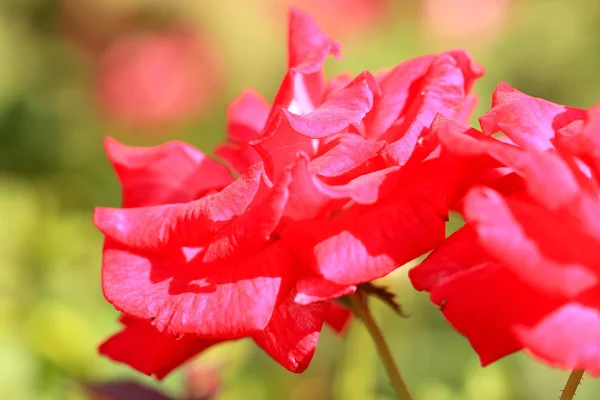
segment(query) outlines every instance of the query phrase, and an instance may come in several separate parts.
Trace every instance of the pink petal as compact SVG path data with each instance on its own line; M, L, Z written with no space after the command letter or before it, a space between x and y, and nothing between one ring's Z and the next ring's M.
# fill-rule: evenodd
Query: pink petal
M464 76L464 87L465 93L470 93L476 81L484 75L485 69L484 67L473 60L469 53L464 50L452 50L445 53L451 55L455 59L458 66L461 70Z
M401 116L406 108L408 107L409 99L416 96L415 89L415 83L424 76L435 58L433 55L427 55L403 62L387 73L379 82L379 86L381 90L381 95L376 98L375 103L371 111L365 119L365 126L368 137L374 138L378 138L384 134Z
M250 145L223 144L217 146L214 151L214 154L228 163L237 173L243 174L253 165L261 161L262 159L259 153Z
M333 299L341 297L354 293L356 290L356 285L341 285L328 281L321 276L314 274L299 279L296 284L296 294L294 300L296 303L305 305Z
M221 341L208 339L201 339L191 335L186 335L179 337L159 332L149 321L130 319L123 330L107 339L99 348L99 352L115 361L126 364L147 375L152 375L160 380L189 359Z
M293 130L283 109L280 109L269 121L262 135L258 140L251 142L251 144L264 160L265 168L269 177L273 180L279 179L285 168L290 165L295 161L298 152L305 153L311 157L315 152L315 140L300 134Z
M577 120L557 131L558 146L587 163L597 182L600 176L600 105L596 105L588 110L586 120Z
M102 274L104 295L118 310L142 319L152 319L158 331L176 334L195 334L205 338L226 339L243 337L264 329L270 319L278 298L287 294L292 284L290 280L296 267L296 262L285 248L279 245L269 245L248 256L207 264L200 261L201 254L190 259L182 251L158 254L143 252L125 248L107 239L104 250Z
M493 159L494 155L510 152L513 154L516 152L520 153L521 150L509 144L503 143L487 136L477 130L457 121L438 114L431 125L430 134L435 136L444 150L450 153L461 157L478 158L490 167L506 165L500 162L506 159L502 156L500 161Z
M126 146L107 136L104 141L105 150L108 158L116 172L122 185L123 199L123 207L139 207L191 201L203 196L206 192L222 189L234 180L226 167L212 160L193 147L183 142L173 141L160 146L152 147L132 147Z
M298 115L286 110L284 112L292 129L298 133L313 138L321 138L341 131L352 124L358 124L372 107L374 93L378 91L377 85L372 75L366 70L344 88L335 92L321 105L317 109L310 113L305 115Z
M471 94L466 97L462 106L455 116L456 120L465 123L469 123L478 104L479 98L476 94Z
M359 204L374 204L382 197L391 192L395 187L401 177L402 173L398 167L390 167L360 176L343 185L328 185L319 181L316 182L316 186L319 192L331 199L350 199Z
M258 190L263 172L261 164L257 165L217 194L192 202L184 204L171 204L159 206L122 209L96 208L94 215L94 222L100 231L113 240L137 249L157 249L167 247L178 247L185 246L194 247L201 246L233 218L243 213L253 199Z
M325 87L323 90L323 99L326 99L339 90L347 86L353 79L353 74L349 73L344 73L344 72L337 75L330 79L325 83Z
M340 60L341 56L340 50L341 46L336 42L330 38L321 30L310 16L296 8L291 7L290 12L288 43L288 68L303 74L310 74L320 71L326 58L330 53Z
M281 109L270 118L262 135L259 139L251 143L264 159L269 176L276 180L286 166L292 164L296 157L296 153L300 151L312 157L316 152L316 147L318 143L315 139L334 134L341 131L352 124L358 124L372 105L373 87L373 79L370 74L366 73L360 75L345 88L338 91L324 103L315 110L305 115L296 115L285 109Z
M263 186L263 191L268 193L263 201L255 201L246 212L234 220L219 232L211 243L206 247L206 251L203 257L203 263L209 263L235 256L241 257L254 252L269 242L282 217L289 198L289 187L293 176L289 171L276 186L270 188Z
M343 134L331 144L331 148L320 156L314 159L311 163L311 168L319 175L323 177L336 177L347 173L357 168L365 163L372 158L385 147L385 142L381 141L369 141L356 134Z
M292 179L290 186L290 194L288 202L285 206L284 217L286 222L314 218L325 212L328 208L331 202L331 198L319 190L319 178L311 171L308 158L304 153L299 153L295 162L290 168Z
M479 119L483 131L487 136L501 131L505 133L510 139L523 148L541 151L553 148L551 141L555 136L555 132L575 120L585 118L585 111L580 109L568 107L552 103L545 100L529 96L511 87L505 83L500 83L494 93L491 110Z
M411 103L410 108L405 111L404 119L397 126L390 129L385 136L386 140L393 141L388 149L389 162L393 165L404 165L416 150L419 138L429 127L437 113L450 117L458 113L462 106L466 95L465 88L465 77L458 61L448 53L443 53L433 61Z
M595 376L600 376L600 312L597 307L574 302L566 304L550 313L536 325L530 326L516 326L517 337L530 352L547 363L566 369L584 369L588 373Z
M300 305L294 302L291 297L287 300L277 307L270 322L263 331L253 336L254 341L273 359L287 369L295 373L301 373L307 368L314 354L323 324L328 312L329 303L321 303L309 305Z
M600 261L599 256L591 253L588 249L597 247L597 242L581 233L577 228L566 221L562 215L553 214L524 201L511 198L504 199L497 193L490 189L476 188L469 193L465 201L465 216L467 221L474 224L478 234L479 243L496 259L504 264L522 279L538 289L566 296L573 296L598 284L595 268Z
M273 108L269 117L269 121L276 115L279 108L284 108L299 114L305 114L311 112L321 103L324 86L324 77L322 69L326 58L329 54L333 54L337 59L341 58L340 45L325 35L307 14L295 8L291 8L288 38L288 71L273 101Z
M303 221L291 224L283 233L283 237L303 261L312 267L327 280L342 285L354 285L384 276L403 264L428 251L443 240L447 210L441 194L438 198L433 189L428 186L427 190L403 193L399 191L391 194L385 199L368 206L356 206L336 219ZM400 181L397 186L404 189L406 182Z
M252 140L257 139L265 126L270 109L270 105L259 93L252 89L248 89L242 93L239 97L230 103L227 109L227 126L228 138L233 141L240 144L246 144Z

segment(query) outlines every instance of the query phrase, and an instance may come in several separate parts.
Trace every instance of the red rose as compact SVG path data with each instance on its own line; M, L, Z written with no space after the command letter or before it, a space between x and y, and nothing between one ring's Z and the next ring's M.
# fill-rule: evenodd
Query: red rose
M356 285L384 276L399 266L426 252L443 239L448 189L441 164L432 152L437 143L424 142L430 124L437 113L467 120L475 104L475 97L469 93L475 80L484 72L463 50L422 57L402 63L390 70L373 75L365 71L355 79L342 74L328 81L323 77L322 64L328 52L339 57L339 45L324 35L312 21L298 11L292 11L290 28L288 71L270 109L267 102L254 92L247 91L229 107L229 141L215 151L240 172L262 158L269 176L276 180L285 169L294 165L289 199L278 232L305 264L311 267L297 284L296 300L305 304L353 293Z
M469 161L486 159L486 168L505 169L504 177L517 175L510 185L494 183L494 188L476 185L467 194L463 207L466 225L450 237L421 264L409 273L416 289L429 291L433 302L439 305L446 317L456 329L467 337L485 365L515 351L525 349L547 363L569 369L584 369L592 375L600 375L600 347L597 342L600 331L600 303L597 298L600 260L600 224L599 171L600 109L596 107L587 111L555 104L523 94L503 83L494 93L492 109L480 119L483 133L449 121L437 124L435 129L446 151ZM509 140L498 140L490 136L500 131L504 132Z
M322 69L327 54L339 55L339 45L324 34L306 14L292 9L290 22L288 71L271 106L252 91L245 92L228 110L228 142L215 151L241 174L235 181L216 163L189 146L177 141L154 149L127 148L108 139L107 150L123 186L125 209L97 209L94 222L106 237L103 266L104 296L118 309L161 334L195 339L180 353L190 355L216 341L250 337L279 363L297 373L305 369L312 358L324 320L341 332L350 313L328 301L356 291L356 285L379 278L443 241L449 191L444 163L433 151L438 143L423 140L436 113L463 118L474 104L469 89L483 70L461 50L411 60L375 77L367 71L352 79L342 75L326 82ZM113 339L109 356L135 366L139 363L127 360L130 353L119 353L116 343L125 346L128 327ZM177 365L168 358L148 373L164 374Z
M155 148L129 148L107 138L106 151L123 185L124 209L97 209L95 223L106 235L103 266L103 290L106 298L127 315L124 330L111 338L101 346L100 351L115 360L127 363L140 371L161 378L188 358L222 340L250 336L276 360L287 368L298 372L306 368L314 350L322 324L329 314L330 303L302 306L294 304L287 293L295 272L295 260L277 243L269 247L269 226L277 221L277 208L286 192L284 183L275 187L265 187L260 163L252 167L247 174L234 181L225 167L211 160L189 145L179 142L171 142ZM342 329L345 309L339 311L336 307L331 316L335 329ZM147 341L154 341L152 356L138 357L146 351ZM304 322L296 326L287 322L297 317ZM208 244L203 248L193 246L195 240ZM239 209L249 209L241 217ZM202 234L202 224L209 229ZM256 207L248 204L259 201Z

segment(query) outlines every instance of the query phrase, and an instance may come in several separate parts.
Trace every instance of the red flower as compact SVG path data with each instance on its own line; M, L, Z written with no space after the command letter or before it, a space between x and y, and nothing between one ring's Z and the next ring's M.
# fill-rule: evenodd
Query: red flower
M219 72L216 51L205 38L184 29L173 29L157 33L130 33L115 40L103 51L98 62L96 88L99 103L104 113L109 117L120 123L135 126L148 126L179 123L192 117L205 109L218 88Z
M276 210L254 208L227 226L227 220L219 221L248 202L256 191L265 190L266 200L260 206L274 205L269 199L280 199L286 192L260 186L261 165L257 164L249 170L248 175L233 182L226 169L187 144L175 142L152 148L133 148L124 146L108 138L105 143L108 155L122 183L123 199L124 209L97 209L95 217L96 224L106 235L103 268L103 288L105 297L126 314L124 330L107 340L100 348L101 352L117 361L124 362L145 373L161 378L189 358L224 339L250 336L277 361L289 369L299 372L306 368L312 356L324 320L331 319L334 329L341 331L348 320L349 310L329 303L301 306L294 303L291 297L278 301L287 277L275 271L279 270L294 276L294 260L278 244L253 252L252 245L261 246L260 227L247 225L254 220L262 221L266 230L270 217L277 219ZM220 231L205 248L177 246L178 241L194 240L199 230L184 238L186 229L198 229L203 210L212 215L211 229ZM170 208L174 214L174 219L152 213L168 213ZM229 249L233 240L237 246L232 253ZM153 236L153 232L166 232L164 236ZM296 319L303 321L300 325L289 324ZM219 262L219 257L228 257L228 262ZM176 233L177 237L169 237L168 232ZM219 339L202 339L203 335ZM259 218L264 210L266 218ZM180 220L177 211L184 215ZM175 224L168 228L169 221Z
M467 120L476 100L470 93L473 83L484 71L464 52L456 51L422 57L402 63L390 70L374 75L364 72L354 79L344 74L327 81L323 78L322 63L329 52L339 57L339 45L324 35L312 21L297 10L291 13L288 71L270 109L266 101L253 92L246 92L229 107L229 141L215 151L241 173L254 162L263 158L267 174L276 181L287 168L293 168L290 195L277 231L308 268L296 285L296 301L306 304L352 293L357 285L386 275L394 269L429 250L443 239L448 192L441 163L432 152L438 142L426 141L429 126L437 113Z
M487 167L508 169L508 175L517 175L510 185L477 186L468 191L462 211L468 224L451 236L420 265L409 273L416 289L430 291L432 301L441 306L443 313L456 329L467 337L485 365L523 348L547 363L569 369L584 369L591 374L600 376L600 303L597 296L600 279L600 208L599 169L600 107L588 111L562 106L523 94L502 83L494 93L492 109L480 119L482 133L449 121L437 124L435 130L447 151L468 161L486 159ZM494 139L490 135L503 131L509 140Z
M353 80L342 75L326 82L321 68L328 54L339 56L339 45L327 36L302 12L291 10L288 69L272 106L252 92L247 92L228 109L228 142L216 151L241 174L235 181L221 166L184 143L173 142L157 148L141 149L128 148L108 139L107 150L123 186L124 209L96 209L95 223L106 236L103 264L103 289L106 298L119 310L172 341L174 335L187 339L176 352L190 356L215 341L250 337L274 359L295 373L304 370L312 357L323 322L327 319L336 330L344 330L350 311L333 305L329 300L354 292L357 284L377 279L443 241L448 192L442 160L431 153L436 143L422 141L436 112L449 116L464 116L473 103L469 95L472 83L483 71L464 52L456 51L412 60L376 77L365 71ZM139 364L120 349L134 345L117 335L108 356L135 366ZM164 374L177 365L167 358L145 373Z

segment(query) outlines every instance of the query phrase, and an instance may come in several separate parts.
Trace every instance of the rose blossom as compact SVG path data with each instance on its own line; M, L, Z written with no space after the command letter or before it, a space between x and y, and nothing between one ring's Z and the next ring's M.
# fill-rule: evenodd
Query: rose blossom
M325 35L307 15L293 8L290 15L288 70L271 106L256 93L248 90L228 109L228 141L215 151L240 174L235 181L225 168L185 143L173 142L154 148L131 148L107 139L107 153L122 183L125 209L96 209L95 222L106 238L103 261L103 288L106 299L125 314L125 329L102 345L102 352L147 373L163 376L188 357L219 341L250 337L274 359L293 372L303 372L313 356L323 322L327 319L336 330L344 329L349 312L329 300L354 292L358 285L383 276L442 242L451 188L446 179L446 166L435 154L436 143L423 140L436 113L466 119L475 102L470 92L474 80L484 72L465 52L457 51L421 57L374 75L366 71L353 78L344 74L325 81L322 69L328 53L340 57L340 45ZM146 331L158 342L148 364L140 364L144 350L134 346L136 337Z
M439 118L434 129L445 151L457 157L457 162L478 163L478 168L504 170L504 178L494 181L493 187L476 185L468 191L462 207L466 225L451 236L420 265L409 273L415 288L430 292L432 301L440 306L445 316L456 329L467 337L485 365L522 348L548 364L571 369L584 369L592 375L600 375L600 304L597 297L600 274L600 211L599 166L600 110L597 106L587 111L560 105L526 95L502 83L494 93L492 107L480 120L482 132L445 118ZM503 131L507 138L495 139L490 135Z

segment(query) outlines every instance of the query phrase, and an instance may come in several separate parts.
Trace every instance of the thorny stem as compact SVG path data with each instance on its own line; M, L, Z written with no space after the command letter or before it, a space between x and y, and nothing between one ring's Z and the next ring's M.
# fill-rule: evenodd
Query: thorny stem
M413 400L404 381L400 374L381 332L375 322L371 314L366 301L365 295L360 289L354 294L349 297L351 307L353 312L358 318L362 320L374 342L391 384L398 397L398 400Z
M584 369L574 369L571 373L561 395L560 400L572 400L579 385L584 373Z

